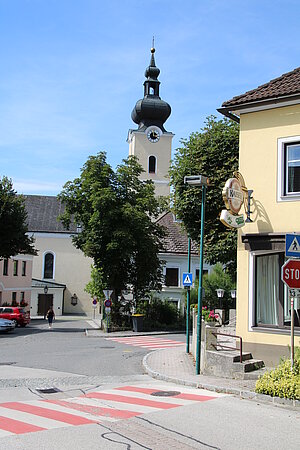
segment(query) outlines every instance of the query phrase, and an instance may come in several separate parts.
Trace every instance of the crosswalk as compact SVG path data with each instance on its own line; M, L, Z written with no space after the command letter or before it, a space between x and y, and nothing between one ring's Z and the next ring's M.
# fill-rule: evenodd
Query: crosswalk
M225 395L223 394L181 387L176 391L170 391L170 385L131 385L117 387L110 389L93 391L81 396L64 399L57 398L0 403L0 438L12 435L16 435L66 427L112 422L127 419L149 413L182 407L193 403L206 402Z
M167 339L162 338L154 336L131 336L129 337L119 337L106 338L106 340L112 341L137 347L153 350L157 349L170 348L184 345L184 343L175 340Z

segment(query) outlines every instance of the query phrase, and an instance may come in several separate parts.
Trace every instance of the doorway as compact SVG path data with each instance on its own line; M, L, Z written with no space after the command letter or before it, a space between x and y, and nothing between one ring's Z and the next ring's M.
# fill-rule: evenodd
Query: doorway
M37 314L43 316L46 318L47 311L49 310L50 306L53 306L53 294L38 294L38 309Z

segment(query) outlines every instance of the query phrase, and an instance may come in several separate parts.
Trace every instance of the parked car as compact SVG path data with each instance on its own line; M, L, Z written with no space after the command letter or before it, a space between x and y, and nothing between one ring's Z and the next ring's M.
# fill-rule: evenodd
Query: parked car
M22 308L20 307L6 306L4 307L0 307L0 318L11 320L15 322L15 326L19 326L24 327L30 322L30 313L26 311Z
M0 318L0 332L4 331L6 332L14 330L15 326L16 326L14 321L8 320L9 319L4 319Z

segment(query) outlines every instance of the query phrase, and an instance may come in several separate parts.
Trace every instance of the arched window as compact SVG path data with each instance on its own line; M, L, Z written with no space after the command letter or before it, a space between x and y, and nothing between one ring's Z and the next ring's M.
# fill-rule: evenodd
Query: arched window
M54 255L51 253L49 252L44 255L44 271L43 278L46 279L53 279L54 277Z
M154 156L149 156L148 167L148 173L156 173L156 157Z

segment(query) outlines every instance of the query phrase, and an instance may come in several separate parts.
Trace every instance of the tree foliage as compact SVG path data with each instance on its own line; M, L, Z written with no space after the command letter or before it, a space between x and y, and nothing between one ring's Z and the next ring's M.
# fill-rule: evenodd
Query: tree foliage
M19 254L36 254L33 244L33 238L27 235L28 230L27 223L27 214L22 196L17 194L13 187L12 180L4 176L0 181L0 258L8 258Z
M192 133L188 139L182 140L182 147L177 149L175 157L170 169L170 175L171 183L174 188L173 205L177 216L182 220L187 231L191 238L199 242L201 209L201 188L184 184L184 176L202 174L207 176L210 181L210 185L207 189L205 218L204 255L205 260L212 264L219 262L226 264L229 271L234 275L236 268L236 231L228 229L220 222L219 217L224 205L222 198L222 190L227 179L233 175L233 171L238 169L239 127L237 123L227 119L218 120L213 115L206 119L205 127L199 132Z
M68 227L72 218L82 226L82 232L73 237L74 245L83 251L85 255L93 258L95 268L101 271L102 283L105 288L113 289L115 299L122 289L132 286L137 299L150 289L157 289L161 288L162 269L158 256L164 231L152 218L158 217L160 209L158 200L154 197L154 186L152 182L142 182L139 178L143 170L135 157L129 157L114 171L107 162L105 153L101 152L94 156L89 157L82 170L80 177L66 183L59 197L66 207L65 212L61 217L63 224Z

